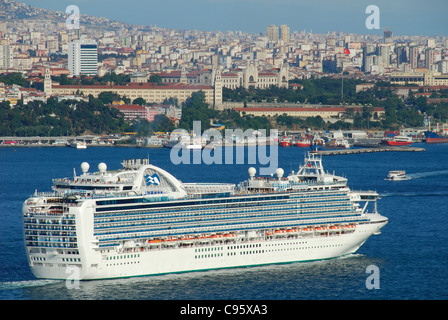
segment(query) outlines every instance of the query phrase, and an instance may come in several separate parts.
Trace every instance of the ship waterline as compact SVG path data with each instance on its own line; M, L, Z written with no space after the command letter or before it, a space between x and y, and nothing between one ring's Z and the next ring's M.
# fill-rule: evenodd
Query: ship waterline
M37 193L25 201L23 208L25 246L31 270L37 278L58 279L74 278L83 280L116 278L284 263L329 259L356 252L371 235L379 233L388 220L377 212L376 203L378 193L371 191L363 192L350 190L346 179L324 172L320 155L309 153L299 171L283 178L283 170L278 169L276 177L256 177L254 168L249 169L249 179L237 185L217 183L182 183L162 169L151 165L147 159L124 161L122 170L107 171L107 166L101 162L96 173L89 173L89 164L82 163L83 175L54 180L53 193Z

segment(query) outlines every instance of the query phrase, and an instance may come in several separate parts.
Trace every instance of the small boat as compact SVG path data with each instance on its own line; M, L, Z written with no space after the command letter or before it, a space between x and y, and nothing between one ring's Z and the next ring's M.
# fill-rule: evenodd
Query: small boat
M311 141L307 139L303 139L301 140L300 140L296 142L295 146L300 147L310 147L311 143Z
M349 142L345 139L341 138L336 138L338 139L332 139L326 142L324 146L325 149L346 149L350 148L350 146Z
M87 147L87 145L85 141L74 141L70 143L70 146L77 149L86 149Z
M396 170L392 171L389 171L387 178L387 180L395 180L393 181L400 180L407 180L406 174L404 170Z
M285 147L290 147L291 145L291 141L289 137L285 136L284 136L280 142L280 146Z

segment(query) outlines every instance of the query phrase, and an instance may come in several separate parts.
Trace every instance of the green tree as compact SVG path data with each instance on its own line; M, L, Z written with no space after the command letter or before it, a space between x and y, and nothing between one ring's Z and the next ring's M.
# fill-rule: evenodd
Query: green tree
M188 130L192 130L194 121L201 121L201 129L204 130L210 128L210 120L214 118L218 115L218 112L212 109L211 110L205 100L205 94L202 90L194 93L185 101L182 111L182 115L180 120L179 127Z
M137 104L142 106L146 105L146 100L140 97L138 98L137 98L133 100L133 104Z
M107 91L105 92L101 92L98 97L104 104L112 104L112 102L122 100L122 97L114 92Z
M150 76L148 81L154 83L160 84L162 83L162 79L160 75L159 74L155 74Z

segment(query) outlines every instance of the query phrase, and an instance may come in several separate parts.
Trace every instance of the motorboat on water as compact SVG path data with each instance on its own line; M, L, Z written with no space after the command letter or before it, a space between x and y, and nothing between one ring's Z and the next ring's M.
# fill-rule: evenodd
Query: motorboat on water
M407 180L408 178L404 170L392 170L394 171L389 171L387 178L387 180L397 181L400 180Z
M285 147L290 147L291 145L291 140L288 136L284 136L281 140L280 142L280 146Z

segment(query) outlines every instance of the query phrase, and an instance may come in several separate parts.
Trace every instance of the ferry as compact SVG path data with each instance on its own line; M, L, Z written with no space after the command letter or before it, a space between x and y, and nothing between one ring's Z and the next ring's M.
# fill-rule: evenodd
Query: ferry
M387 180L394 180L392 181L401 180L407 180L408 178L404 170L393 170L388 172Z
M191 137L188 135L179 135L181 136L177 136L171 137L171 139L162 145L167 148L172 148L176 147L183 148L190 150L201 150L206 146L206 142L204 138L200 137Z
M409 145L413 143L412 137L397 135L399 136L395 136L392 140L386 140L388 139L382 140L382 144L386 145L395 146Z
M90 173L90 164L83 162L79 176L73 169L73 177L53 179L53 192L36 192L24 201L22 209L24 245L29 266L36 278L83 280L107 279L230 268L330 259L355 253L371 235L377 235L389 220L377 211L378 192L372 191L354 191L348 187L346 178L324 171L320 155L308 152L299 170L286 176L280 167L273 176L257 176L255 167L248 168L248 178L239 183L202 183L182 182L160 167L150 164L149 159L132 159L123 161L121 170L108 170L105 163L98 163L98 171Z

